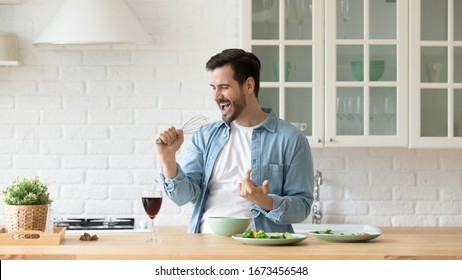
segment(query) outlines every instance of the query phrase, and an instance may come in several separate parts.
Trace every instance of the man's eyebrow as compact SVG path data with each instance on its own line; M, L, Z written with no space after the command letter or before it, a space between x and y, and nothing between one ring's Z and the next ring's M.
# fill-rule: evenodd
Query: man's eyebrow
M212 87L217 87L230 86L230 84L224 83L222 84L215 85L211 84L209 85Z

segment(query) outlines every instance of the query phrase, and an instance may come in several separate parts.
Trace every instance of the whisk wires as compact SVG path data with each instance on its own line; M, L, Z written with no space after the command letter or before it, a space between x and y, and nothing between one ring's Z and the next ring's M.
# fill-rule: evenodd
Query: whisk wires
M199 130L200 127L208 121L207 117L206 117L202 115L197 115L189 119L184 125L183 123L182 129L185 134L192 134Z
M182 125L181 130L182 128L184 134L193 134L199 130L201 126L207 123L208 122L208 118L202 115L198 115L194 116L185 123ZM157 144L164 144L164 143L161 138L157 138L155 142Z

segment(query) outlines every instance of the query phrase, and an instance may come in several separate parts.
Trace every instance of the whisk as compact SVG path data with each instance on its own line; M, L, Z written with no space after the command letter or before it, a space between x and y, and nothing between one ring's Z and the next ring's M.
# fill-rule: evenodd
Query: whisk
M199 130L199 129L202 125L207 123L208 119L208 118L202 115L197 115L195 116L194 116L185 123L183 125L181 128L182 129L184 134L192 134ZM164 144L164 143L161 138L157 138L155 142L157 144Z

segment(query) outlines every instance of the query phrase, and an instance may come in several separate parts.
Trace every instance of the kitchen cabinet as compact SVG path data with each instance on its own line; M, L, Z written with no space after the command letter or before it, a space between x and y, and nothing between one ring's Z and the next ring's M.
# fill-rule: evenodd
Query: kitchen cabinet
M458 148L462 147L462 0L419 0L410 2L410 63L413 67L410 70L410 147L449 147Z
M243 3L243 35L244 47L254 52L262 61L261 89L259 96L260 104L272 107L280 117L291 122L299 122L308 124L303 131L308 138L312 147L339 147L408 146L408 2L388 0L341 0L333 1L311 0L254 0Z
M337 1L326 1L326 62L325 89L326 114L325 125L325 137L328 141L328 146L408 146L408 55L408 5L406 1L374 0L339 0Z
M310 141L312 147L322 147L324 143L324 57L324 29L323 0L317 0L299 1L269 0L242 1L244 22L243 27L244 48L253 51L262 61L261 84L259 99L261 104L272 107L279 116L286 120L297 124Z

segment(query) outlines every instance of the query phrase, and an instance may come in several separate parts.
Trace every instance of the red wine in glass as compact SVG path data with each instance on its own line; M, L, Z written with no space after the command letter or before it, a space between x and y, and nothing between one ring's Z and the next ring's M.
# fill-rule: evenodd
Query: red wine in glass
M150 219L154 219L157 215L161 207L163 197L142 197L142 200L143 206Z
M156 190L147 190L142 192L142 203L145 211L151 220L151 235L150 239L146 240L149 242L158 242L160 241L156 239L154 235L154 219L157 215L160 210L162 203L162 191Z

